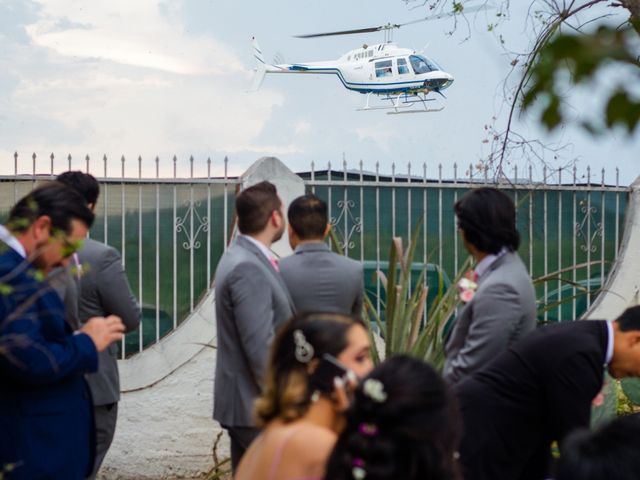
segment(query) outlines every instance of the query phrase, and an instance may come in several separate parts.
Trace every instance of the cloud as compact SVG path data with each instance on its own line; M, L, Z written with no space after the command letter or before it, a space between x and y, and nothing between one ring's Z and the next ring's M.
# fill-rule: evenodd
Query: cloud
M294 130L297 136L298 135L299 135L308 133L311 129L311 125L308 121L302 120L301 119L295 126Z
M36 22L27 26L26 30L34 44L48 48L61 55L78 58L102 59L126 65L154 69L184 75L223 74L249 74L241 62L230 53L230 49L222 43L209 36L186 34L173 10L162 9L157 2L134 2L117 0L109 2L85 4L70 0L42 1L40 18Z
M248 155L296 153L300 150L288 138L281 143L256 141L277 106L282 105L284 96L266 88L256 93L247 93L252 73L226 46L211 36L191 35L180 26L179 9L161 8L159 3L118 1L90 4L68 0L53 0L42 3L35 16L24 27L32 43L24 45L15 41L3 47L8 54L0 63L0 84L8 88L0 92L0 143L6 150L0 152L3 159L17 150L25 157L35 151L42 157L54 151L59 158L70 153L77 159L89 154L92 158L128 156L187 155L193 152L243 152ZM0 172L6 173L10 162L1 161Z
M376 145L384 151L389 151L392 141L400 137L399 133L392 129L386 124L378 124L376 125L356 128L355 132L359 141L372 143Z

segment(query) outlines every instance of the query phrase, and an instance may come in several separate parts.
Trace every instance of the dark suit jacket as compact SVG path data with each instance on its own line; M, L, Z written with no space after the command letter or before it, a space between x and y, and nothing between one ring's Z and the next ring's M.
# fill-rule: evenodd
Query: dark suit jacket
M217 334L217 352L215 376L214 412L213 418L226 427L250 427L255 425L252 413L254 400L259 395L268 358L268 352L276 329L292 316L295 309L282 279L258 247L240 235L223 255L217 267L215 277L215 303Z
M443 374L448 381L455 383L467 375L485 366L514 342L533 330L536 325L536 306L535 293L531 278L517 253L507 252L492 263L484 274L478 281L478 287L473 298L460 312L446 344L445 353L446 357Z
M78 255L82 273L78 282L78 316L81 324L95 316L117 315L122 319L127 333L137 329L141 320L141 311L137 301L131 290L126 274L123 268L120 254L112 247L91 239L86 239ZM99 354L99 371L86 377L92 393L94 405L106 405L119 401L120 389L117 361L117 347L115 343Z
M324 242L301 244L296 249L294 254L280 261L280 272L293 300L297 312L332 312L360 316L362 309L364 286L363 264L332 252Z
M15 472L7 476L7 480L48 478L55 479L83 479L93 465L94 432L90 397L83 374L97 369L97 354L92 340L85 334L73 335L65 321L64 308L60 297L48 284L37 280L32 266L13 250L3 247L0 257L0 280L5 287L0 296L0 346L7 350L0 354L0 465L17 464Z
M460 454L465 480L517 480L546 478L550 461L550 445L554 440L561 442L573 429L589 426L592 401L602 387L608 335L605 321L584 321L564 323L540 328L510 348L487 367L473 374L455 386L464 423L464 433Z

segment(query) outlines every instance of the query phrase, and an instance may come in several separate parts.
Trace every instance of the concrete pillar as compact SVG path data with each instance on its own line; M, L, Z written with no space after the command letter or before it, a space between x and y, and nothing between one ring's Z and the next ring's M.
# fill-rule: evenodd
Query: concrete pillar
M262 181L266 180L272 183L276 186L278 193L283 202L283 212L286 219L286 212L291 201L300 196L305 194L305 188L304 181L289 169L278 159L274 157L262 157L247 169L247 171L240 177L242 182L242 188L244 189ZM272 250L280 257L286 256L292 253L289 243L286 229L283 237L277 242L272 245Z
M638 177L631 186L630 197L626 212L626 220L619 255L611 270L601 293L585 314L583 318L613 320L627 308L640 303L640 177Z

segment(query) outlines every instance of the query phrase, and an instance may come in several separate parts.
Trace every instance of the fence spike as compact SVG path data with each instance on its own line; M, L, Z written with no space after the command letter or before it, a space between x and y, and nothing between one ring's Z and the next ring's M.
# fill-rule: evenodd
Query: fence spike
M54 175L54 154L53 151L50 155L50 172L52 178Z
M103 160L104 176L106 179L107 175L107 158L106 154L103 155Z
M69 172L71 170L72 158L71 154L69 153L67 158L68 162L68 168Z
M156 178L159 178L159 156L157 156L155 157L156 171Z

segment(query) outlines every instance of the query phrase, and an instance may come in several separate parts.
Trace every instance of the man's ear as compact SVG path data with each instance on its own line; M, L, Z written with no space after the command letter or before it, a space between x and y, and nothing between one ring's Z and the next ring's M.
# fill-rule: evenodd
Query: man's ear
M640 347L640 331L636 330L630 330L632 331L625 332L627 336L628 340L630 346L636 347Z
M327 238L326 237L330 232L332 227L330 223L327 223L325 229L323 237Z
M50 218L47 214L39 217L33 222L32 227L32 231L34 238L38 243L49 240L51 233L51 227L52 223Z

